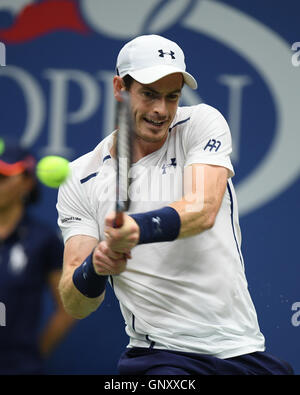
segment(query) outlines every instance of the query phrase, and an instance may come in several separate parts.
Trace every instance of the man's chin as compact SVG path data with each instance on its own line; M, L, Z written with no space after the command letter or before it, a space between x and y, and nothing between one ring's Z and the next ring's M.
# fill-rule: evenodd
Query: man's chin
M148 130L143 130L142 132L138 134L138 137L142 140L146 142L150 142L154 143L156 142L160 142L166 138L167 132L164 128L164 130L152 130L146 129Z
M140 128L140 133L138 133L139 137L142 139L151 141L152 140L154 142L159 141L165 139L166 136L168 132L168 128L165 124L159 127L155 126L149 124L144 121L144 125Z

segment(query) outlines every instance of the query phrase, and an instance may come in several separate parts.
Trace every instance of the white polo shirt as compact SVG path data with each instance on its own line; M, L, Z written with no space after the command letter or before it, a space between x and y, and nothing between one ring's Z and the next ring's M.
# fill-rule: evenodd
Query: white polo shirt
M132 201L129 212L134 213L157 209L182 198L184 189L183 172L187 166L198 163L222 166L229 170L228 184L214 227L194 236L169 242L155 243L136 246L132 251L132 259L128 261L126 270L119 275L111 276L111 284L120 303L120 307L126 323L126 331L130 338L129 346L150 347L213 355L223 359L252 352L264 350L264 338L260 331L254 306L248 291L241 248L241 236L238 218L237 202L231 177L235 174L230 160L231 140L229 128L223 116L214 108L205 104L195 106L179 107L169 131L168 138L160 149L144 157L132 166L131 175L133 180L130 191ZM72 236L82 234L104 239L104 221L107 214L115 209L115 161L109 154L114 139L112 134L107 137L92 151L71 163L72 175L59 189L57 208L59 216L58 221L65 241Z

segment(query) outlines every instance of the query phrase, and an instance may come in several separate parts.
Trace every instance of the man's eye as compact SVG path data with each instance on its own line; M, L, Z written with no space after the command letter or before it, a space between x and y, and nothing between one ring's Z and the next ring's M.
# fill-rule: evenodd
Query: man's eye
M144 97L149 98L147 99L151 99L155 98L155 96L153 92L148 91L144 91L143 93Z
M172 95L168 95L168 99L172 101L177 101L179 99L180 95L176 94L170 94Z

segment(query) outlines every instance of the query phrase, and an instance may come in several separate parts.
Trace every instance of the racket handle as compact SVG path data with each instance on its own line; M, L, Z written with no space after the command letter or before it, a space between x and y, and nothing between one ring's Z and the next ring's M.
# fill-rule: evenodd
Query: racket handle
M115 228L119 228L122 227L122 226L124 222L123 212L122 211L118 211L116 214L114 226Z

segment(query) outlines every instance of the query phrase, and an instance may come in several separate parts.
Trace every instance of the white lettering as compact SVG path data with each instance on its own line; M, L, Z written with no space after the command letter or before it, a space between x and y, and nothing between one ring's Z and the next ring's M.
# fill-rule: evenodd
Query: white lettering
M195 380L186 380L188 379L181 380L177 380L173 379L169 380L168 379L164 380L159 380L161 379L155 380L154 379L149 381L148 386L149 389L161 389L166 390L164 389L170 390L168 389L174 390L178 390L182 389L186 390L187 389L196 389L194 385Z
M0 302L0 326L6 326L6 308L4 303Z
M109 390L125 390L130 391L134 393L136 390L138 386L138 382L124 381L120 381L113 379L110 381L106 381L104 385L104 389Z
M4 44L5 43L0 42L0 66L6 66L6 48Z
M192 203L186 206L186 212L199 212L203 209L204 205L204 189L205 171L204 167L200 166L187 166L184 170L184 197L186 201Z
M293 66L297 67L300 66L300 42L294 42L291 48L294 51L298 51L294 54L293 54L291 59Z
M44 154L51 154L55 153L57 155L68 156L72 153L71 149L67 147L66 135L67 131L67 124L74 124L82 122L90 117L97 110L100 100L100 88L93 78L88 73L78 70L60 70L48 69L43 73L50 81L50 91L49 128L49 137L48 146L44 148ZM76 83L80 88L82 96L81 105L76 111L68 112L69 86L71 82Z
M300 302L294 302L292 306L292 311L297 311L292 315L291 322L294 327L296 327L300 326Z
M22 91L27 108L26 109L26 122L24 119L25 126L21 140L22 143L27 146L31 146L38 137L41 131L45 117L45 106L43 93L33 76L32 76L23 69L11 65L6 67L0 68L0 77L8 77L15 81ZM11 103L11 107L16 107L15 103Z
M239 160L239 153L241 130L242 99L243 88L251 83L251 78L245 75L229 75L225 74L218 78L219 82L223 84L229 88L229 103L228 118L228 122L232 136L232 152L231 156L233 161L238 162Z

